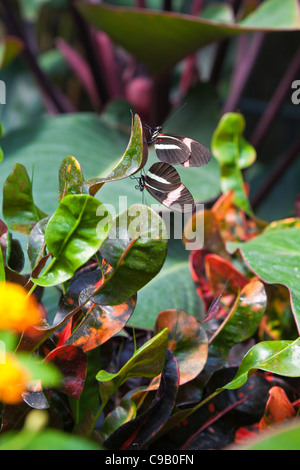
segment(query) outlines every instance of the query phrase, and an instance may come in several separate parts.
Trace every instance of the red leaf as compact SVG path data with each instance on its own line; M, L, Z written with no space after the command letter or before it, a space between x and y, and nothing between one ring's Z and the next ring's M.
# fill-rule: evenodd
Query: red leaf
M58 368L63 375L62 390L65 393L77 399L79 398L83 389L86 374L87 358L85 353L81 348L71 345L65 345L54 349L54 350L49 353L45 359L46 362L53 362Z
M118 332L121 331L128 321L134 311L137 296L135 294L127 301L119 305L112 306L95 304L91 302L86 306L89 306L89 310L81 323L72 335L66 343L82 347L83 351L88 351L104 343Z
M284 421L292 418L296 416L296 412L293 406L289 400L284 390L281 387L275 386L269 390L269 398L267 402L265 410L264 415L259 424L259 428L261 432L268 430L273 425Z

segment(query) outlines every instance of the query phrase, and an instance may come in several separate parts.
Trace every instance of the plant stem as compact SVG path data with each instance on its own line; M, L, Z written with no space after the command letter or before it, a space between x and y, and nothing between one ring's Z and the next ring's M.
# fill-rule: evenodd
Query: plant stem
M230 112L235 111L253 68L257 57L260 51L265 35L264 33L256 33L251 39L250 46L245 43L249 41L249 35L241 35L238 40L238 48L236 61L231 82L231 90L223 108L223 114Z
M186 450L190 443L202 432L209 426L210 426L219 419L227 413L231 411L233 409L237 407L248 399L248 395L230 405L219 413L214 416L198 429L196 433L191 436L184 444L180 449L181 450Z
M87 60L90 66L102 105L106 104L109 100L109 96L107 86L104 79L95 49L95 45L89 27L76 8L74 0L69 0L69 6L79 33L85 52Z
M93 421L92 425L88 434L89 439L90 438L93 432L99 418L106 404L106 402L104 403L102 403Z

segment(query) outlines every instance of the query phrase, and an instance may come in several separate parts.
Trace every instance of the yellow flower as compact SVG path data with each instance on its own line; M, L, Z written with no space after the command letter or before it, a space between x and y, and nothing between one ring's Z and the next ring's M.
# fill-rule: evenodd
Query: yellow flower
M32 326L39 324L42 320L42 316L36 299L32 296L27 296L27 291L20 285L9 282L0 282L0 330L13 330L20 333Z
M31 379L29 371L23 366L10 354L6 354L5 359L5 363L0 365L0 402L7 404L15 404L22 401L22 395L26 390L26 385Z

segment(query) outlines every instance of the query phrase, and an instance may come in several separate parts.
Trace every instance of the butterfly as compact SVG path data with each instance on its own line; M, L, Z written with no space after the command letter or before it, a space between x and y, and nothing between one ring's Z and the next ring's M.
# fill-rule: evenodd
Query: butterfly
M153 143L158 159L163 162L173 165L178 165L180 164L186 167L200 167L206 164L210 161L211 155L209 149L200 142L191 138L169 133L162 133L162 126L156 126L153 132L150 126L144 124L148 129L151 135L150 141L146 142L149 144Z
M142 192L145 188L154 198L167 207L172 210L180 212L192 212L195 205L193 197L189 191L181 181L180 177L176 169L167 163L163 162L159 162L152 165L145 175L142 174L139 178L135 178L138 180L138 185L136 188L141 190Z

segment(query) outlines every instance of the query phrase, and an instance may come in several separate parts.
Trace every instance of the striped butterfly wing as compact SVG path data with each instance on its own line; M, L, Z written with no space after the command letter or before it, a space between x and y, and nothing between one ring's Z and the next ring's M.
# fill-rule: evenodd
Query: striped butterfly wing
M180 164L187 167L199 167L207 164L211 157L210 151L200 142L190 138L172 134L159 134L155 140L154 145L157 156L160 161L175 165Z
M188 148L181 140L181 136L170 134L159 134L154 142L154 146L158 159L162 162L175 165L182 164L186 161L189 157L190 152Z
M195 204L193 197L189 191L181 182L178 172L171 166L166 163L154 163L149 170L146 175L144 182L144 186L151 195L161 203L172 210L180 212L192 212Z
M188 167L200 167L206 165L210 160L211 154L208 148L204 146L201 142L185 137L183 141L189 149L189 156L182 164L183 166Z

